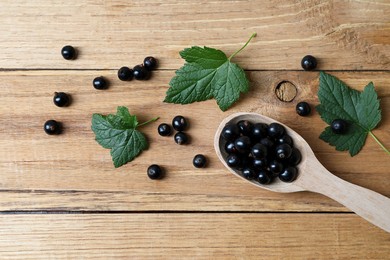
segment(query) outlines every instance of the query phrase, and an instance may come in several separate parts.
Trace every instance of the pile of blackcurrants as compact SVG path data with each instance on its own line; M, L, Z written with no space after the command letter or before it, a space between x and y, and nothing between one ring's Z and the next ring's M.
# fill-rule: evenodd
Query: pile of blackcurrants
M125 66L120 68L117 73L118 77L121 81L129 81L133 79L134 78L137 80L145 80L149 79L151 75L151 71L156 69L157 65L157 59L151 56L149 56L145 58L143 64L138 65L134 66L131 70L130 68Z
M287 133L284 127L280 124L276 123L272 123L268 125L264 123L253 123L247 120L241 120L235 124L233 123L227 124L223 129L221 135L224 147L226 162L228 166L240 172L243 177L250 180L255 180L261 184L270 184L277 177L284 182L292 182L297 178L298 170L296 167L301 161L301 154L299 150L293 146L293 140Z

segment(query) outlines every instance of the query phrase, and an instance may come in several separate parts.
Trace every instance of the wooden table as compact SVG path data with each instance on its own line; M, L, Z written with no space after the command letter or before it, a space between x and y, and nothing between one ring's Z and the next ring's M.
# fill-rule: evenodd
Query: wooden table
M381 99L382 121L374 132L389 148L390 140L390 1L324 1L318 0L296 1L89 1L85 0L51 1L40 0L32 1L3 0L0 9L0 247L0 259L109 259L113 258L138 259L268 259L386 259L390 253L390 235L357 216L341 205L323 196L312 193L279 194L256 188L231 175L218 160L212 146L214 133L220 121L232 112L251 111L273 117L294 129L306 139L323 165L339 177L390 197L390 159L372 139L368 138L362 151L352 159L347 152L339 152L318 138L325 125L316 111L306 119L295 114L295 105L300 101L308 101L313 107L318 104L318 71L304 72L299 64L303 55L312 54L319 59L318 69L328 71L359 91L372 80ZM219 48L229 55L244 43L253 31L259 35L234 60L246 70L251 83L251 90L226 112L220 112L214 100L184 106L162 103L170 80L183 61L179 56L179 50L195 45ZM143 121L158 115L160 120L143 128L150 142L150 148L132 162L118 169L113 167L109 153L95 142L91 126L92 113L114 113L119 105L126 106ZM172 139L158 136L156 129L158 123L170 122L176 114L182 114L190 120L191 145L178 147ZM139 65L148 54L157 57L160 63L151 80L122 82L115 76L119 67ZM274 89L282 81L291 82L297 89L290 102L279 101ZM47 119L55 119L64 123L64 134L57 136L47 136L41 127ZM64 109L53 106L52 97L55 90L71 93L73 100L72 105ZM155 182L147 178L146 169L153 162L166 168L166 178ZM63 60L60 49L68 43L79 49L78 59L71 61ZM98 92L92 86L92 78L103 75L110 80L110 89ZM198 153L206 154L210 162L206 169L194 169L191 158Z

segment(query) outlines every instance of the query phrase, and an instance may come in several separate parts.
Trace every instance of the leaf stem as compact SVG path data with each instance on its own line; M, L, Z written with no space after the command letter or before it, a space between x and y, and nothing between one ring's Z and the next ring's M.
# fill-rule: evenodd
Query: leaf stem
M241 48L231 55L228 59L229 61L236 55L244 49L249 43L252 39L253 38L257 35L257 33L253 33L248 40Z
M385 147L377 138L372 132L372 131L367 132L369 133L372 138L373 136L373 138L380 146L386 153L390 155L390 151L387 149Z
M153 122L159 119L159 117L154 117L156 118L153 118L147 121L142 123L137 126L138 127L145 125L151 122Z

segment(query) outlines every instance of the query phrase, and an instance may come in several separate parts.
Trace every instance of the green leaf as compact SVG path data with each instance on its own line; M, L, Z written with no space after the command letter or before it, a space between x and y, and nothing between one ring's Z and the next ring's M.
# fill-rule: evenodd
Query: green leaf
M126 107L117 107L117 115L110 114L106 116L99 114L93 114L92 119L92 129L95 134L95 140L103 147L111 150L112 159L115 167L119 167L131 161L143 151L148 148L148 143L144 135L140 131L136 130L138 123L137 119L135 115L131 115ZM154 119L150 121L157 120Z
M112 147L111 152L112 159L115 167L119 167L133 160L137 156L144 150L148 149L148 143L145 137L142 133L137 130L128 129L123 131L120 135L119 141L116 145Z
M168 89L166 98L165 98L164 102L180 104L187 104L192 103L196 101L202 101L207 100L213 97L212 93L211 82L214 78L215 74L215 70L211 69L203 69L199 64L193 63L195 64L188 64L177 71L175 76L169 83L171 87Z
M181 57L187 62L190 63L196 63L200 65L205 69L218 67L225 63L227 59L227 56L221 51L217 49L211 48L204 46L203 48L196 46L191 47L193 48L187 48L180 52Z
M235 64L228 61L221 66L220 66L216 76L217 80L214 86L213 94L219 106L222 111L226 111L229 107L239 99L240 93L246 93L249 89L249 83L242 68Z
M135 115L130 115L129 111L127 107L119 106L117 109L117 117L121 119L123 123L123 125L127 128L136 128L138 124L138 123L137 119Z
M216 99L217 103L222 111L226 110L239 99L241 93L246 93L249 89L249 82L243 69L236 64L230 61L238 52L242 50L255 35L254 33L244 46L229 58L220 50L212 48L195 46L187 48L180 52L181 57L186 61L183 67L176 71L176 76L172 78L169 84L170 86L163 101L168 103L185 104L207 100L212 98Z
M326 123L331 124L334 119L343 119L349 123L348 132L342 135L333 133L330 127L327 127L320 136L321 139L336 147L336 150L342 151L349 150L350 155L354 156L360 151L364 144L368 133L375 128L381 119L381 113L379 101L372 82L367 85L362 92L350 88L344 83L335 77L322 71L320 74L320 84L318 94L320 104L316 108L322 118Z

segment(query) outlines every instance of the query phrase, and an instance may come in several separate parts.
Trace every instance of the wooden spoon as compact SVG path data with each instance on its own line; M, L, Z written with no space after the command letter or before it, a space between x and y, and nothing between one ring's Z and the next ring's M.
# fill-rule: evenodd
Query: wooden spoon
M285 125L271 118L255 113L235 113L225 118L220 124L216 132L214 140L214 148L220 160L230 172L254 185L271 191L289 193L289 192L308 191L319 193L331 198L345 206L368 221L386 231L390 233L390 199L380 194L365 188L347 182L337 177L331 173L318 161L308 143L297 133ZM225 125L232 123L234 124L241 120L248 120L252 122L260 122L269 124L273 122L276 122L284 126L288 134L292 137L295 147L300 150L302 157L301 163L297 166L299 174L296 180L290 183L285 183L277 179L271 184L267 185L258 184L258 182L245 179L238 170L233 169L228 166L225 160L227 154L224 149L225 142L221 136L221 132Z

